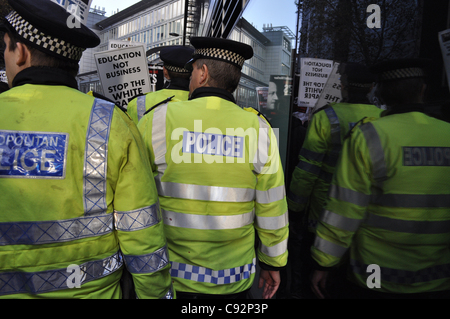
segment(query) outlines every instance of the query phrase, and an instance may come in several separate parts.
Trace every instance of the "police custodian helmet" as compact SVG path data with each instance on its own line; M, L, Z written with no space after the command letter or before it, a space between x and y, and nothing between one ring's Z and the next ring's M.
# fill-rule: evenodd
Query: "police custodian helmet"
M8 2L13 9L0 24L0 31L5 31L10 32L18 36L27 45L50 55L71 61L80 61L84 49L95 47L100 44L100 40L96 34L87 27L81 23L71 27L69 23L74 16L59 5L49 0L8 0Z
M164 67L168 70L172 72L179 73L190 73L190 71L185 68L186 63L191 59L194 51L191 47L185 46L181 46L171 46L161 49L160 54L161 59L164 63Z
M427 74L427 71L431 64L431 60L422 58L405 58L401 59L397 59L381 62L375 65L370 68L373 73L377 75L378 79L378 82L387 82L406 79L411 78L426 78Z
M212 59L222 61L233 65L242 70L245 61L253 57L253 51L252 47L246 44L227 39L207 37L194 37L189 40L191 44L195 49L192 59L187 63L186 68L192 70L192 64L199 59Z

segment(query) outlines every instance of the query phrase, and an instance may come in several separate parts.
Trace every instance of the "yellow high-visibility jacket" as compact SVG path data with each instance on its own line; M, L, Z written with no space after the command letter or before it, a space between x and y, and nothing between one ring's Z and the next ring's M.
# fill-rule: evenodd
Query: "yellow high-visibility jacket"
M318 264L324 267L331 267L337 264L349 249L352 281L367 289L367 280L381 285L376 291L394 293L419 293L446 290L450 288L450 124L428 116L420 112L409 112L402 114L392 114L360 126L344 144L330 190L328 201L316 231L317 235L311 254ZM378 274L373 270L377 267L369 265L376 265L381 270Z
M158 107L143 117L138 125L148 149L160 199L172 267L171 273L176 291L209 294L235 294L250 288L254 280L256 260L275 268L284 267L287 261L288 218L283 173L275 137L268 123L253 113L244 111L234 103L231 94L216 89L204 88L196 91L200 96L186 102L168 103ZM255 255L255 229L261 242Z
M136 98L129 102L127 108L127 112L135 123L137 125L144 113L154 106L160 103L168 98L173 97L171 101L173 102L178 101L184 101L188 100L189 96L189 91L182 90L178 89L163 89L158 91L145 94Z
M307 204L309 203L308 212L308 227L309 231L314 232L317 222L326 200L328 191L335 167L344 139L347 134L353 127L357 123L365 117L373 119L378 118L382 110L373 105L341 103L333 104L314 114L308 127L305 139L299 155L299 163L294 170L288 195L288 201L289 209L293 212L301 212L305 210Z
M138 298L169 298L174 296L170 277L167 244L164 234L157 193L146 151L136 126L126 114L110 103L82 93L71 87L24 84L13 88L0 95L0 298L121 298L120 281L124 263L132 274Z

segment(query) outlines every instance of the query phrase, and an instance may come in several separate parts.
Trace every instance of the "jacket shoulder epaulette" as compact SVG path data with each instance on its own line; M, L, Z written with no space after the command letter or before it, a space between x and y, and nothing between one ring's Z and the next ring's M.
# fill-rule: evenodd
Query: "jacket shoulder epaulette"
M256 109L252 107L244 107L243 110L256 114L259 117L263 119L268 123L271 128L272 126L270 122L267 118L266 116Z
M349 131L346 135L345 134L344 140L348 138L355 132L357 128L365 124L373 121L377 119L378 118L372 117L365 117L363 118L357 122L355 124Z
M312 115L313 115L319 112L328 108L332 107L332 104L331 103L327 103L327 104L321 107L312 113Z
M145 115L152 111L153 110L157 107L161 105L165 104L171 101L172 101L172 99L176 96L174 95L156 104L148 109L143 115Z
M126 109L121 106L117 105L115 102L101 94L97 92L93 91L90 91L86 94L93 96L95 98L101 99L107 101L116 105L119 109L125 113L126 113Z

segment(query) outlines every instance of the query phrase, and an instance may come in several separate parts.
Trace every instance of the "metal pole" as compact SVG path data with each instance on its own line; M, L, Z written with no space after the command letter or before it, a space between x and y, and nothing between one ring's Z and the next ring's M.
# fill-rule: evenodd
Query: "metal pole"
M290 102L289 118L288 131L288 136L286 156L286 163L285 172L289 172L289 167L294 163L289 163L290 155L290 147L292 136L293 114L294 106L294 95L295 83L296 79L295 78L295 74L297 66L297 59L299 55L297 51L298 51L299 34L299 28L301 9L300 10L302 0L298 0L297 7L297 21L295 41L295 48L293 56L293 60L291 74L293 87L292 88ZM286 176L289 174L285 174L285 184L287 181L289 176ZM286 185L287 189L290 185Z
M187 45L186 44L187 26L188 12L189 4L189 0L185 0L184 19L183 36L183 46Z

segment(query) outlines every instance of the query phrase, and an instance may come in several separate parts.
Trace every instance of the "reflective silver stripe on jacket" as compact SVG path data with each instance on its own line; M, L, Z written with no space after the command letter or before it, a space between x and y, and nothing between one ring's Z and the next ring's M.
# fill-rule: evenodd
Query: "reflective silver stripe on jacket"
M280 216L274 217L263 217L257 216L256 219L256 226L262 229L269 230L275 230L280 229L287 226L289 222L288 213L287 211L286 213Z
M306 159L311 161L322 162L322 161L325 156L325 154L312 151L305 148L302 148L300 151L299 156L303 156Z
M140 121L146 111L146 95L145 95L137 97L136 103L137 101L137 113L138 121Z
M415 208L450 208L450 194L383 194L379 195L373 195L371 202L376 205L392 207Z
M384 151L381 142L380 138L377 132L372 123L368 122L360 126L360 128L366 140L373 167L373 177L378 187L382 189L382 184L387 178L387 168L384 155Z
M285 240L276 245L270 247L262 244L260 244L260 248L261 252L268 256L273 258L279 256L283 254L287 251L288 239L285 239Z
M255 218L255 213L254 211L247 213L238 215L222 216L198 215L180 213L162 210L164 224L169 226L205 230L218 230L235 229L250 225L252 224Z
M450 233L450 220L423 221L403 220L381 216L373 214L368 214L368 216L364 223L368 226L379 228L386 230L397 232L419 234L439 234Z
M328 210L324 210L322 213L320 220L325 223L327 224L343 230L351 231L352 232L356 232L361 224L364 220L365 219L355 219L342 216Z
M161 299L174 299L175 296L173 286L171 283L170 289L167 292Z
M107 214L88 217L82 217L78 218L54 221L24 222L20 222L0 223L0 246L9 245L29 245L55 243L70 241L83 238L99 236L113 232L113 214Z
M152 253L144 255L135 256L129 255L124 255L124 259L126 266L130 273L134 274L153 273L159 271L167 266L169 263L168 253L167 246L165 246Z
M83 189L84 195L84 211L86 216L104 214L107 208L106 201L107 156L108 152L108 144L111 122L114 109L114 104L100 99L95 99L92 109L87 131L84 168L84 185Z
M167 152L166 133L166 118L168 103L167 103L158 107L154 111L152 125L152 143L155 160L154 162L157 167L158 174L155 178L155 180L158 192L161 196L160 190L162 192L161 179L164 173L167 168L167 163L165 157Z
M286 194L284 185L264 191L256 190L256 202L260 204L267 204L282 200L285 198Z
M317 249L327 254L331 255L335 257L340 258L344 255L347 250L348 249L344 247L326 240L318 236L316 236L315 241L313 246Z
M209 201L232 202L249 202L255 200L255 190L246 188L235 188L212 186L207 186L188 184L165 182L159 182L159 187L158 192L160 196L166 196L178 198Z
M237 215L218 216L204 215L199 215L179 213L170 211L162 210L164 223L169 226L193 229L210 230L218 230L235 229L247 226L251 224L255 221L255 212L253 211L248 213ZM288 225L288 211L284 214L277 217L256 217L256 224L259 228L269 230L274 230L282 228Z
M68 271L69 267L66 268L36 272L4 272L0 273L0 295L18 294L21 293L38 294L72 288L68 284L73 278L73 271ZM119 251L113 255L102 260L90 261L79 265L80 277L80 285L105 277L120 269L123 264L122 256Z
M300 161L297 166L300 169L310 173L318 176L319 175L321 171L321 167L315 165L304 161Z
M342 187L332 184L330 187L329 193L329 197L334 198L338 200L343 201L364 207L368 205L371 199L371 195L368 195L354 191L353 190Z
M340 122L338 117L336 113L332 107L329 107L324 110L328 118L330 123L331 143L331 148L329 152L325 157L323 161L326 164L332 167L335 167L342 147L341 138L341 133Z
M140 209L128 212L114 212L115 222L115 229L122 231L134 231L150 227L157 224L161 221L161 215L159 207L159 204L154 204L154 205Z
M450 264L442 264L426 268L415 271L406 270L402 269L396 269L380 266L381 283L386 282L408 285L442 279L450 277ZM350 261L350 265L354 273L364 276L371 275L367 271L368 266L358 261L351 259Z
M210 283L220 285L234 283L243 280L249 279L256 271L256 260L254 257L252 263L228 269L220 270L214 270L207 268L181 263L171 261L171 277L189 280L204 283Z
M256 174L260 174L263 170L264 166L268 163L269 159L269 153L271 140L270 139L270 127L267 122L258 116L259 123L260 127L259 128L258 147L253 160L254 172Z

